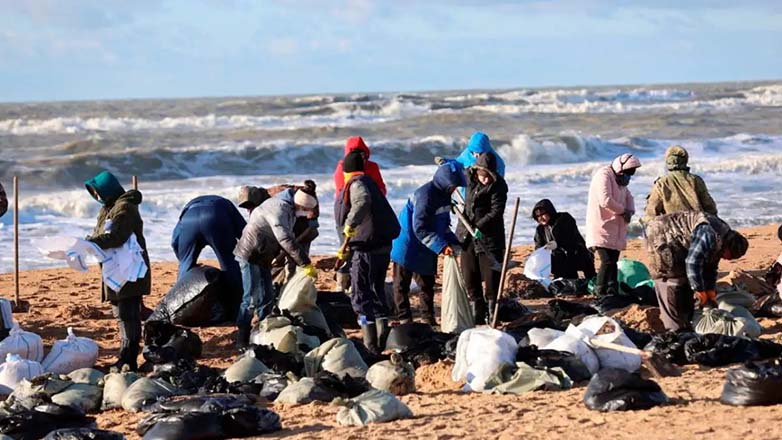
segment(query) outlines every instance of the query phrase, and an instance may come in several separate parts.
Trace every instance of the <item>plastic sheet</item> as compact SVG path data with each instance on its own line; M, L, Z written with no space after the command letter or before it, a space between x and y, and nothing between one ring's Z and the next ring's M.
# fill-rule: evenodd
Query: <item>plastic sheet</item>
M536 281L548 288L551 281L551 251L543 247L541 247L530 254L524 264L524 271L523 273L528 279Z
M638 374L628 372L622 369L610 368L604 368L591 378L584 397L584 402L588 409L605 412L610 411L644 410L667 403L668 399L657 383L651 380L642 379Z

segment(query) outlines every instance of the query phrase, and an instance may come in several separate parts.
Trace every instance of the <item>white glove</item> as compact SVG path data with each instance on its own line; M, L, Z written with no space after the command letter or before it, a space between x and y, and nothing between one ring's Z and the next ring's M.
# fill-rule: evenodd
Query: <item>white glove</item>
M544 248L550 251L555 251L553 250L557 249L557 245L556 241L553 240L548 242L544 245Z

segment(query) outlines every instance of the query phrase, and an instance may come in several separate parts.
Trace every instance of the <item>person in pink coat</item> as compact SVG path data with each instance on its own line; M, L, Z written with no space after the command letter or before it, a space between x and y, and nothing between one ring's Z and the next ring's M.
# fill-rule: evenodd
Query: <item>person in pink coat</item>
M599 262L594 291L595 296L618 295L617 262L621 251L626 248L627 226L635 212L634 201L628 185L637 168L641 166L640 160L628 152L614 159L611 164L599 169L593 176L590 184L586 220L586 246L594 252Z

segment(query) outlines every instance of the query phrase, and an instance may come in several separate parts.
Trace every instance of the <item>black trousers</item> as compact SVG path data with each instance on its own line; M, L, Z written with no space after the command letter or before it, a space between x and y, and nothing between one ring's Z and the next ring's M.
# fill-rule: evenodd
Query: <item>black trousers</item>
M385 290L385 279L390 257L389 253L376 254L360 251L354 251L352 256L350 273L351 279L351 299L353 308L357 315L365 315L367 322L373 322L378 318L389 318L389 310Z
M599 297L609 295L615 295L619 293L618 288L618 271L617 264L620 254L619 250L596 247L595 253L599 262L599 266L596 278L594 294Z
M111 302L113 315L117 320L120 333L121 342L121 346L117 361L124 364L128 364L135 368L137 365L137 360L139 352L139 346L141 339L141 318L140 313L142 301L142 297L139 296Z
M502 256L500 252L493 255L485 253L478 253L475 247L474 240L468 239L465 249L461 256L461 270L464 280L466 289L469 296L472 301L477 301L481 300L490 301L496 301L499 289L501 273L492 269L492 257L498 261L502 262Z
M401 320L412 320L412 312L409 299L410 286L414 273L407 270L401 265L394 263L393 268L394 300L397 311L397 318ZM435 275L418 275L417 281L421 289L420 297L424 306L424 314L428 317L434 317L434 297Z

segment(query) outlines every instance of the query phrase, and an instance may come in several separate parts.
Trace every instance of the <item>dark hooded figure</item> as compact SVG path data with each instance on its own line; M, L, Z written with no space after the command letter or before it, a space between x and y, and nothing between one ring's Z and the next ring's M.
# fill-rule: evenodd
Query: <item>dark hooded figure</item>
M464 213L473 230L473 234L469 233L466 227L460 222L457 228L457 237L461 240L464 251L461 258L461 270L464 277L465 287L472 302L476 325L487 324L487 317L494 311L500 282L500 272L492 267L494 261L502 261L505 248L504 212L507 200L508 186L497 170L498 163L496 155L489 153L482 153L477 157L476 161L468 170L469 179L466 194Z
M137 360L141 335L141 319L140 314L143 295L148 295L151 290L151 270L143 230L143 222L139 212L139 206L142 201L142 194L136 190L125 191L115 176L106 170L84 183L87 190L102 206L98 214L97 223L92 235L86 239L105 249L110 249L123 246L134 233L143 253L143 257L149 269L144 277L134 282L128 282L118 291L114 291L102 283L102 300L111 303L114 316L118 321L121 340L121 349L115 366L120 368L126 365L134 371L137 367Z
M544 246L552 251L552 274L557 278L573 279L578 278L578 271L582 271L586 279L590 279L595 276L594 258L591 252L587 249L585 241L578 228L575 220L568 212L558 212L549 199L542 199L533 207L532 218L538 223L534 239L536 249Z

